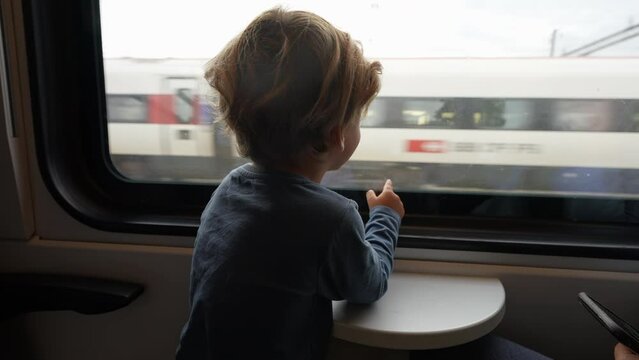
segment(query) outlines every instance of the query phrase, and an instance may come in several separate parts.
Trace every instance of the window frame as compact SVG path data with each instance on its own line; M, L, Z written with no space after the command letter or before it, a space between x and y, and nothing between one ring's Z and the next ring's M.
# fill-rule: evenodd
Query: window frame
M92 227L105 231L190 236L196 235L201 212L216 187L211 185L132 181L119 174L110 159L107 140L106 104L98 0L65 0L64 4L43 0L24 0L24 8L37 159L45 185L58 203L76 219ZM400 193L407 210L399 240L400 247L529 254L625 259L639 259L639 224L571 223L552 216L525 219L465 216L460 210L465 205L485 200L489 195L442 193ZM550 215L562 206L563 198L497 195L533 204L535 211ZM364 219L366 206L364 191L336 190L359 203Z

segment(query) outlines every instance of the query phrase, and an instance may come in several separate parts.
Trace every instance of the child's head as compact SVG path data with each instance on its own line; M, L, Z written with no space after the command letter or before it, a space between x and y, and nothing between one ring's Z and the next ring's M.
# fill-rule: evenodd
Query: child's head
M348 34L337 29L316 14L300 11L285 11L279 7L261 14L237 37L230 42L207 66L205 77L211 86L219 93L218 106L222 119L230 130L235 133L241 155L250 157L256 163L266 166L278 166L299 162L308 151L319 153L327 151L329 132L336 127L342 129L360 117L379 90L381 66L378 62L368 62L363 56L361 49Z

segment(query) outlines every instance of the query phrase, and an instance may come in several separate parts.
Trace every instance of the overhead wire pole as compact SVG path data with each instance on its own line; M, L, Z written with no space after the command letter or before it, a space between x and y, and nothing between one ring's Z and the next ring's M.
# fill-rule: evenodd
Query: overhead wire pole
M550 51L550 57L554 57L555 47L557 34L558 30L556 29L554 29L551 36L550 46L551 44Z
M581 56L588 55L594 52L619 43L635 37L639 35L639 24L635 25L632 25L626 28L608 35L596 40L574 49L563 53L561 56ZM634 30L638 30L638 33L633 33L620 39L615 38ZM606 43L606 41L612 40L614 41ZM600 45L594 49L590 49L598 45ZM578 54L583 51L585 51L584 53Z

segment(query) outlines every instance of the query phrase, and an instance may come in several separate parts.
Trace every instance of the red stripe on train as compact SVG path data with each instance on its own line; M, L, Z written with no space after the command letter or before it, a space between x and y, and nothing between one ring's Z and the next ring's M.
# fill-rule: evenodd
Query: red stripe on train
M148 95L148 117L149 123L166 124L173 124L177 123L174 108L174 104L173 95Z
M177 120L176 111L176 107L175 103L176 99L174 95L166 94L162 95L148 95L148 123L165 124L177 124L182 122ZM192 109L190 118L188 120L187 124L200 124L201 122L199 105L200 97L195 95L192 100Z
M444 153L448 151L448 146L446 141L440 140L407 140L407 151L410 152L435 153Z

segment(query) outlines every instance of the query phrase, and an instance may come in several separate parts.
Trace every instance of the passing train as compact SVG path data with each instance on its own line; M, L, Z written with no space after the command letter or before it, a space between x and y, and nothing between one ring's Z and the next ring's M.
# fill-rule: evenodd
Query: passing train
M333 187L355 189L373 186L381 178L392 176L400 189L411 191L460 191L548 194L565 193L600 196L631 196L639 194L639 140L639 59L380 59L384 67L382 89L362 121L362 139L358 149L344 169L327 177L326 184ZM238 156L232 140L217 121L215 111L211 106L211 94L202 78L205 60L155 59L127 59L105 59L106 95L110 150L115 165L124 175L138 180L161 179L177 181L216 182L233 167L245 161Z
M455 331L477 326L555 359L612 360L616 341L579 303L577 293L586 292L639 329L639 134L639 58L528 59L383 59L383 88L362 122L362 141L351 162L341 171L326 175L326 184L359 204L364 220L367 212L363 188L377 188L384 178L392 178L406 208L394 260L394 275L404 273L406 282L392 280L384 298L371 306L346 306L355 321L390 304L381 317L391 326L400 322L405 326L392 334L382 331L357 339L333 333L328 359L420 359L419 346L388 346L391 335L415 335L413 324L450 324L498 301L491 323L462 323ZM169 59L102 59L99 0L4 0L0 2L0 300L0 360L93 360L174 359L181 330L189 315L189 279L199 215L225 172L246 160L238 156L233 142L217 124L201 75L205 60ZM171 35L176 25L154 8L164 2L155 1L151 14L149 4L128 2L125 10L111 14L115 22L132 12L146 41L157 35L147 24L155 19ZM452 335L431 330L432 338L451 341ZM195 32L179 41L204 44ZM409 280L417 277L430 277L429 287ZM452 339L458 343L474 340L468 337ZM209 26L225 24L211 20Z

